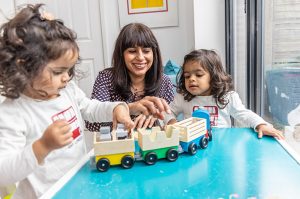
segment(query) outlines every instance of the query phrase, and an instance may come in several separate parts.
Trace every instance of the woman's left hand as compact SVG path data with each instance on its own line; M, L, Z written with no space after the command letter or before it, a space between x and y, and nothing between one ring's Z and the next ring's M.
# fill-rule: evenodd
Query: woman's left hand
M164 117L162 112L171 113L170 108L167 102L163 99L158 97L152 96L147 96L142 99L135 102L129 103L128 104L130 111L130 112L132 115L141 113L148 116L149 115L151 115L157 118L161 119L165 118Z
M157 119L158 118L156 118L151 115L145 116L147 115L141 114L135 118L134 121L134 127L137 128L152 128Z

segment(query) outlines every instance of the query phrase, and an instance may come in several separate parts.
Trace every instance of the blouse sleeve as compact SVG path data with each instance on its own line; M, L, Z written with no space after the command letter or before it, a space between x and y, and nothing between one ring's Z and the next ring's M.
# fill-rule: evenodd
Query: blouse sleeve
M163 74L162 84L161 88L159 92L159 97L160 97L166 100L169 105L174 99L174 92L175 88L172 83L170 79L167 75Z

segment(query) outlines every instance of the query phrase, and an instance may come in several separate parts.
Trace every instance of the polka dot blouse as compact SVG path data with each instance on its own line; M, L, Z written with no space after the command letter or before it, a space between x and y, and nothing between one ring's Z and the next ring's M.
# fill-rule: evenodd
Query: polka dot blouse
M93 87L93 90L91 98L96 99L100 101L123 101L123 98L115 91L111 89L113 85L112 80L113 82L112 73L110 70L102 70L104 71L100 71L97 77ZM158 97L165 99L167 103L170 103L174 98L173 86L171 81L169 77L167 75L163 74L161 87L158 93ZM110 123L96 123L98 122L91 123L87 121L86 122L86 126L89 131L99 131L101 126L108 126L112 124ZM126 103L130 103L138 100L141 98L136 98L136 97L133 93L126 101Z

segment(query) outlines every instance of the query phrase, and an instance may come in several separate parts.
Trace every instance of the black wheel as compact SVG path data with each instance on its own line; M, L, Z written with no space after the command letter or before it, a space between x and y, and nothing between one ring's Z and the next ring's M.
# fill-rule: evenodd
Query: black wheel
M207 148L208 144L208 140L204 135L200 140L199 144L202 149L203 149Z
M107 171L109 169L110 165L110 161L106 158L101 158L103 159L98 160L96 166L98 171L103 172Z
M208 130L208 136L209 136L208 140L211 141L212 141L212 134L211 130Z
M121 164L123 168L127 169L131 168L134 164L134 158L132 156L128 155L127 155L123 157L121 161Z
M147 155L145 156L145 160L146 164L150 165L154 165L155 164L157 160L157 156L155 152L151 152L147 153Z
M195 143L191 143L188 148L188 153L189 151L190 155L195 155L197 152L197 145Z
M168 161L169 160L171 162L176 161L178 158L178 151L176 149L172 148L168 150L166 156Z

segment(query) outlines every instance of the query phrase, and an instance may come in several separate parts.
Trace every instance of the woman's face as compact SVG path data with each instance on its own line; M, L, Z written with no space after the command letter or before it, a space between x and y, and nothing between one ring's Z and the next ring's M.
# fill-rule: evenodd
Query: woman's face
M132 47L134 48L127 48L124 52L123 54L125 61L126 66L129 72L129 74L131 78L138 78L142 77L144 78L147 71L151 68L153 61L153 53L152 48Z

